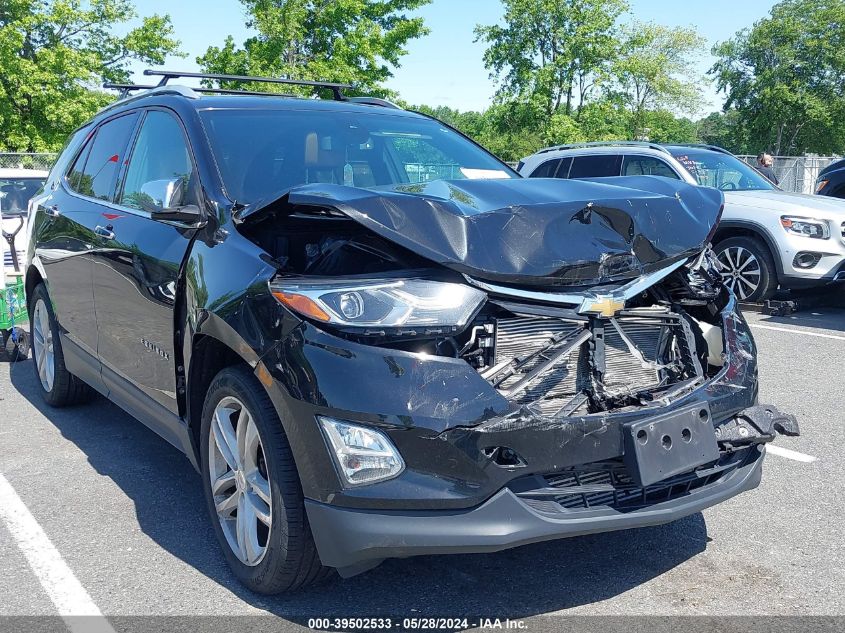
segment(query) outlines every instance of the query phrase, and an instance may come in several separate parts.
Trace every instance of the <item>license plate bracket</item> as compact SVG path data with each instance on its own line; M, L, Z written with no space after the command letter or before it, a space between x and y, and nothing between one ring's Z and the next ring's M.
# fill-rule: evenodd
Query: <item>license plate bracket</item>
M645 487L670 477L690 471L698 466L718 460L719 451L709 407L706 403L697 403L674 411L623 425L624 461L628 473L637 485Z

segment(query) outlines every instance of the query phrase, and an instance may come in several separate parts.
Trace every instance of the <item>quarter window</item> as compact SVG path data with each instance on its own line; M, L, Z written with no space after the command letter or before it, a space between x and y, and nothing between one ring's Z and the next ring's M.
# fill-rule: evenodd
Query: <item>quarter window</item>
M104 200L111 200L120 166L125 159L125 152L138 115L133 113L109 121L100 126L93 137L80 154L68 176L68 183L72 189L83 195Z
M181 126L173 116L163 111L153 110L146 114L131 156L119 202L122 205L139 209L144 208L145 186L156 181L181 181L182 198L173 201L173 206L180 206L187 203L187 197L191 189L189 183L193 170L189 152L186 144Z

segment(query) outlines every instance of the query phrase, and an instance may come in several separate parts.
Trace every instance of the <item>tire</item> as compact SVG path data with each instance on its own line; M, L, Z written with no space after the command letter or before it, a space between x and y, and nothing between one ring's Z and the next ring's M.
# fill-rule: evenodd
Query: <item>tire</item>
M93 389L66 369L57 323L46 287L42 283L35 288L30 298L29 313L32 342L32 356L36 379L40 387L43 399L48 404L55 407L62 407L89 401L94 395ZM52 349L53 368L52 381L44 379L50 374L46 371L49 366L49 355ZM40 355L41 345L48 347L48 353ZM36 318L40 324L36 333ZM42 322L42 309L45 316ZM42 368L46 372L42 376Z
M327 578L334 571L321 565L307 518L301 485L290 446L277 413L265 390L248 369L240 366L223 369L213 380L204 403L200 435L201 471L207 504L216 535L227 561L237 578L252 591L264 594L276 594L309 586ZM218 442L231 446L253 446L235 455L231 452L225 458ZM228 429L232 444L220 435L222 427L213 421L218 410L218 417ZM241 547L240 535L248 532L255 538L244 537L243 542L254 545ZM237 442L238 429L243 429L244 436L253 438ZM237 517L239 511L250 518L241 525ZM218 504L225 508L223 518L217 511ZM237 472L229 463L236 460ZM212 478L221 483L213 488ZM241 427L244 420L253 425ZM271 523L261 522L269 516ZM253 424L258 437L256 445Z
M16 327L11 330L5 331L0 331L0 358L5 358L9 363L19 362L25 360L29 357L29 337L27 332L19 327Z
M761 240L752 237L738 236L725 239L715 245L714 251L724 267L722 271L723 281L736 295L740 301L759 302L771 297L778 286L776 269L769 249Z

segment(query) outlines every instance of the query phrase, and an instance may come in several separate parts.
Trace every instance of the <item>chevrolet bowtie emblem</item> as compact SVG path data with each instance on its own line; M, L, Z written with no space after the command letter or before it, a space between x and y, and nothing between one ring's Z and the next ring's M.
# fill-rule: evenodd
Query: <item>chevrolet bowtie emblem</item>
M625 300L609 295L602 295L594 297L588 297L584 299L578 311L579 313L596 314L605 317L612 317L625 307Z

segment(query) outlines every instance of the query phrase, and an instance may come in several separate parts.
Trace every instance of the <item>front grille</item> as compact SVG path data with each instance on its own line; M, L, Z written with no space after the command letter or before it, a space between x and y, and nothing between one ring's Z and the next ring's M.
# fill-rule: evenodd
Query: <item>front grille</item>
M589 383L590 378L586 363L582 362L583 349L576 349L542 374L525 390L513 398L516 402L530 406L546 416L556 412ZM509 359L526 356L543 348L553 337L577 332L583 328L584 323L553 318L518 317L497 320L496 331L494 365ZM606 394L610 396L632 393L657 386L660 382L658 371L652 367L646 367L632 355L619 333L607 322L605 329L605 358L606 370L604 384ZM619 317L617 321L623 331L647 360L657 361L669 327L663 318ZM505 392L546 359L542 355L520 368L521 372L511 376L496 386Z
M715 466L703 467L685 474L675 476L646 487L639 487L631 479L621 461L591 464L543 476L545 487L538 491L524 490L517 493L526 504L539 511L549 513L602 508L610 508L620 512L632 512L655 504L673 500L687 495L694 491L717 482L752 457L749 448L729 454L725 454ZM550 489L559 489L563 494L559 496L547 494Z

